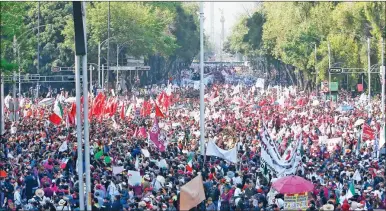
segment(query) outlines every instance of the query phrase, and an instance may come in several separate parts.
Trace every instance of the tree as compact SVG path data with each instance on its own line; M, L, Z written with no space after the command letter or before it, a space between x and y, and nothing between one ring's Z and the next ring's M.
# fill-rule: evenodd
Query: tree
M331 59L333 64L338 63L341 67L358 68L367 68L367 37L371 37L371 64L379 64L380 54L380 39L385 33L385 16L386 2L381 2L298 2L266 2L261 10L257 10L246 22L244 17L240 18L240 23L236 25L226 46L230 51L241 50L251 58L261 58L254 63L259 64L257 69L265 69L270 72L284 68L290 79L296 78L297 84L304 89L311 88L326 78L328 67L328 42L331 47ZM338 77L333 80L341 81L346 79ZM244 40L239 40L240 34L244 34ZM317 48L316 56L314 49L315 44ZM349 76L354 78L359 76Z
M169 77L169 72L175 73L180 69L189 65L198 52L199 46L199 33L197 16L198 6L194 3L168 2L111 2L111 31L110 50L110 63L114 64L116 60L116 45L120 45L120 55L139 57L144 57L152 67L150 74L154 74L154 81ZM51 74L51 66L74 66L74 35L72 11L72 4L68 2L40 2L40 45L39 74ZM19 39L22 67L30 73L37 73L37 52L38 40L37 36L38 8L38 2L1 2L1 10L2 14L1 23L1 58L5 61L15 61L13 37L23 35L23 39ZM108 2L89 2L87 6L87 19L88 61L92 63L98 63L98 43L107 39L107 28ZM102 64L106 62L106 50L105 44L102 48ZM164 62L150 62L157 57L156 61Z

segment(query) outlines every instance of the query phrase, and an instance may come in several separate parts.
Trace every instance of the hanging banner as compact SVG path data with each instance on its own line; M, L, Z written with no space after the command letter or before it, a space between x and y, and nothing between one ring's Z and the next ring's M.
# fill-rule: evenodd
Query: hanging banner
M307 193L301 193L297 194L285 194L284 197L284 210L306 210L308 207L308 197Z

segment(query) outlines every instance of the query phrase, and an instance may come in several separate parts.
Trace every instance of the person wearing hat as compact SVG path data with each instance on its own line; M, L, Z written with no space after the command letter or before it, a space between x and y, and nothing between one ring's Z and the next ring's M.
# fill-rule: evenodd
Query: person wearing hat
M168 204L168 208L165 210L170 211L177 211L177 209L175 208L173 199L169 199Z
M34 199L42 205L44 205L46 200L48 199L48 198L44 196L44 192L43 189L37 189L35 192L35 194Z
M102 207L102 211L107 211L111 210L111 205L109 197L105 197L103 203Z
M215 204L213 202L211 197L210 196L207 200L206 206L206 210L209 211L215 211L217 210Z
M63 211L61 210L65 211L69 211L71 210L69 204L67 200L66 202L66 200L62 198L62 199L59 200L58 205L56 208L56 210Z
M22 205L21 190L21 186L17 186L14 194L14 203L17 209L20 209Z
M219 189L217 185L217 182L213 182L213 184L209 192L209 196L210 196L217 211L218 202L220 198L220 196L221 194Z
M328 201L328 203L322 206L320 210L321 211L333 211L334 210L334 206L332 202L330 201Z

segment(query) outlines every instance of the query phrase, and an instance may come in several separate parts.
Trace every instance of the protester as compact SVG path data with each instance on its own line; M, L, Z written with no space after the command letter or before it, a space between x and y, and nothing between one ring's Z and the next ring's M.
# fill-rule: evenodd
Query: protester
M206 88L205 128L207 145L211 140L220 148L226 150L236 149L238 162L234 163L219 156L200 156L199 100L193 87L167 86L163 87L155 86L148 88L147 94L114 97L107 94L90 97L90 122L91 198L93 210L179 210L180 189L201 172L206 198L197 208L209 210L234 210L241 209L262 210L285 210L285 198L283 194L270 195L272 182L278 175L268 173L261 167L262 135L265 130L276 145L283 160L289 160L298 141L302 144L301 170L294 173L315 183L315 188L309 195L310 202L307 210L337 210L382 209L386 208L384 184L384 145L379 137L382 129L378 97L372 98L373 108L369 108L360 96L351 99L343 92L337 102L326 100L317 94L300 92L294 88L263 89L256 85L251 87L226 84L216 84ZM1 181L1 210L12 206L25 210L39 210L43 209L70 210L79 209L79 180L77 173L79 166L85 167L85 156L80 164L77 158L77 142L73 103L66 103L66 93L62 90L57 103L41 106L37 104L41 99L24 108L29 114L21 112L21 120L12 124L7 118L6 133L1 136L2 144L0 169L8 173ZM49 122L59 103L64 110L58 125ZM139 180L132 172L139 172Z

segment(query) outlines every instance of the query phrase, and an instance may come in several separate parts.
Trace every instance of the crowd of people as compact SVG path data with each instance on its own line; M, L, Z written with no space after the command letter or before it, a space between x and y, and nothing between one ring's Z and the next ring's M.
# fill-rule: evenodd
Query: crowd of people
M122 118L119 107L114 114L103 117L90 117L90 152L91 166L91 198L92 210L104 211L151 210L180 210L180 188L200 173L204 181L205 198L194 210L284 210L284 194L269 195L272 183L278 175L267 175L260 167L260 133L267 129L283 157L287 157L289 145L301 136L304 148L303 169L296 174L313 182L315 189L308 194L308 210L370 210L386 208L384 179L384 142L381 136L383 129L379 97L372 98L372 108L367 101L357 97L353 98L342 93L336 102L324 99L320 93L304 93L295 89L273 89L217 84L206 89L205 128L205 139L214 141L217 146L225 150L237 147L239 162L235 164L220 158L201 155L199 143L199 96L186 94L194 91L193 87L154 88L143 100L130 96L118 97L121 106L132 104L134 109ZM53 106L38 106L34 103L27 108L35 110L27 116L21 112L19 121L6 121L6 133L1 136L0 210L85 210L79 207L79 181L77 169L81 165L77 161L76 125L67 125L64 117L60 125L54 125L48 121ZM155 111L150 115L137 114L135 109L141 109L143 101L156 102L162 92L168 95L168 105L159 105L165 117L159 117L159 125L166 150L160 150L144 135L139 134L139 128L145 128L146 132L151 130ZM141 184L131 185L127 171L139 171L142 179ZM366 140L358 138L365 124L375 134ZM341 142L332 146L320 142L321 135L327 138L341 138ZM71 111L71 103L63 103L64 116ZM355 193L347 196L351 186L355 187ZM119 174L114 170L118 165L123 167Z

